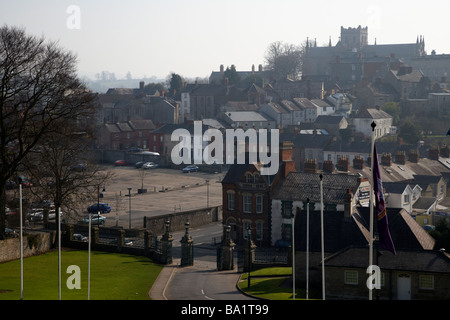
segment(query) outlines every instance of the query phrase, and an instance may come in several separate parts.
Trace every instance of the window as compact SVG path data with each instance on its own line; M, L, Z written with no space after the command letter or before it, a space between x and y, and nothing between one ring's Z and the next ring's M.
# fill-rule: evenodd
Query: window
M432 275L419 275L419 287L420 289L429 290L433 290L434 288L434 276Z
M282 201L282 217L285 218L291 218L292 216L292 202L290 201Z
M234 210L235 208L235 194L233 193L228 193L228 210Z
M252 203L252 199L251 195L244 195L243 198L243 212L246 213L251 213Z
M406 194L404 196L404 203L409 203L409 196L410 195Z
M262 213L263 211L263 196L261 195L257 195L256 198L256 213Z
M139 131L139 137L142 137L143 136L142 131Z
M253 182L253 178L251 174L249 173L247 174L246 175L246 181L247 183L251 183Z
M354 270L345 270L344 273L344 284L355 285L359 284L358 283L358 272Z
M263 222L257 222L256 227L256 240L262 240L263 238Z
M292 241L292 225L290 224L282 224L282 235L281 235L283 240L288 241Z

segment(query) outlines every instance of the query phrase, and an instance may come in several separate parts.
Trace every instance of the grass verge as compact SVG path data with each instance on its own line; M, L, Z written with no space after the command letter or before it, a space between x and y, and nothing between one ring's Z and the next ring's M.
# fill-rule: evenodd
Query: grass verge
M90 287L90 300L150 300L148 293L163 267L152 262L149 258L124 254L99 252L91 251ZM24 271L23 292L23 300L57 300L59 296L58 287L58 251L52 251L42 255L25 258L23 262ZM61 256L61 300L86 300L88 291L88 251L81 251L63 250ZM0 300L20 300L20 259L0 264ZM66 281L72 281L72 273L67 273L67 268L73 264L80 268L81 289L69 289Z
M251 276L250 287L248 287L248 273L243 274L238 284L239 288L244 292L252 296L263 299L274 300L293 300L292 284L288 281L292 274L292 268L288 267L276 268L265 268L254 271L251 272ZM305 299L306 295L306 291L305 288L297 288L297 286L295 291L296 295L295 299ZM309 294L309 298L312 299L315 297L315 293L310 291Z

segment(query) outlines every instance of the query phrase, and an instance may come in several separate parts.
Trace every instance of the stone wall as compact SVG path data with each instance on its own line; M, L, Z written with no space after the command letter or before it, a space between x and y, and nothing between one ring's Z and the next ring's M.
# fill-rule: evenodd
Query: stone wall
M23 256L24 258L35 255L44 253L50 250L52 246L55 236L55 232L27 232L29 231L23 233ZM0 262L4 262L13 260L20 259L20 240L19 236L14 238L9 238L4 240L0 240Z
M172 232L182 230L184 230L186 221L189 221L191 228L196 227L214 222L221 221L222 219L222 205L214 207L174 213L152 217L144 217L144 228L150 232L155 235L162 235L165 230L165 222L170 220L170 231Z

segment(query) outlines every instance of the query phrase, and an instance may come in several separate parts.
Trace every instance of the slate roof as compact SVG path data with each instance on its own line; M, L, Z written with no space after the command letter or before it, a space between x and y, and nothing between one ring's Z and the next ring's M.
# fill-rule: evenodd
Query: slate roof
M280 141L290 141L294 143L294 147L301 148L310 148L321 149L325 148L328 143L332 140L332 136L325 134L301 134L295 135L291 133L280 133Z
M324 250L327 252L336 252L344 249L350 246L363 247L368 245L370 234L370 227L369 223L370 213L368 207L357 207L357 211L353 213L351 218L345 218L343 211L324 211ZM389 221L389 227L396 251L403 250L433 250L435 241L404 209L388 208L387 213ZM309 243L311 252L321 252L321 222L320 211L310 211L310 239ZM295 221L296 248L300 251L306 251L306 209L301 210L303 211L298 212Z
M361 111L359 118L381 119L392 118L392 116L385 112L386 111L375 109L377 108L368 108Z
M153 130L156 128L151 120L131 120L127 122L129 123L129 125L135 130Z
M445 273L450 273L450 255L437 251L425 250L397 250L397 254L395 256L388 252L381 250L382 255L378 258L378 264L382 269L389 270L418 271L422 272ZM367 268L368 262L369 251L368 247L348 247L326 258L325 261L326 266L355 268Z
M160 127L150 132L153 133L168 134L172 134L174 130L179 129L185 129L189 131L192 136L194 133L194 124L165 124ZM209 128L206 124L202 124L202 134Z
M338 125L346 117L340 116L324 115L320 115L316 118L315 123L318 124L334 124Z
M222 180L222 185L225 184L234 184L240 181L243 176L244 176L245 172L249 170L249 168L255 168L259 171L257 166L253 165L255 164L245 163L247 164L232 164L228 170L225 176ZM269 187L273 183L275 175L267 176L269 175L261 175L261 177ZM283 164L280 164L280 170L281 168Z
M286 178L282 181L274 192L272 199L278 199L294 201L305 201L309 198L311 202L320 203L320 182L319 173L290 172ZM347 189L350 189L353 194L355 194L360 184L359 180L359 176L344 174L323 174L323 189L324 203L333 204L343 204Z
M344 212L340 211L324 211L324 250L327 252L336 252L347 246L352 245L363 246L368 244L365 236L359 229L357 225L352 218L344 218ZM310 224L309 233L309 250L312 252L321 252L321 218L320 211L310 211L309 220ZM295 246L297 251L306 251L306 223L307 215L306 210L303 210L297 214L295 221Z
M396 249L425 250L432 250L434 246L435 241L414 219L406 210L398 208L387 208L387 213L390 233L391 233L392 240ZM357 207L359 214L365 223L365 227L369 230L370 212L369 207ZM376 222L373 227L376 228Z

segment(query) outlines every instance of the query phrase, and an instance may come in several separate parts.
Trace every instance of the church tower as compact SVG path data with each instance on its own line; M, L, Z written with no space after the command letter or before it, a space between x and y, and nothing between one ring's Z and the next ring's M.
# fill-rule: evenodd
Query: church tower
M340 36L341 43L346 49L354 51L360 51L364 46L368 45L368 27L364 27L364 29L361 25L356 28L345 28L341 26L341 38Z

